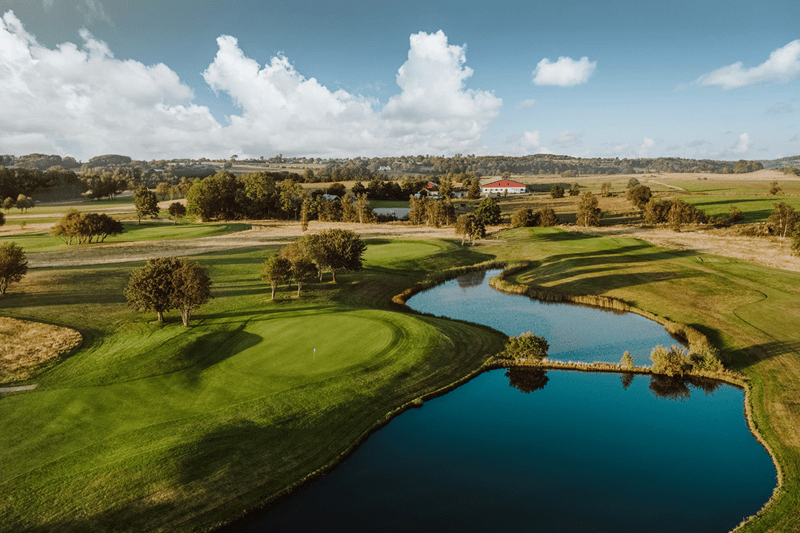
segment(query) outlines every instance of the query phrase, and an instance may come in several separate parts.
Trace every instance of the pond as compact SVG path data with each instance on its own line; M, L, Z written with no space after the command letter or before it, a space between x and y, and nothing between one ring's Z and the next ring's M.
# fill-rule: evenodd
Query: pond
M301 492L235 524L229 531L406 531L413 530L462 531L726 532L764 505L776 483L776 472L769 456L748 431L743 415L743 391L708 380L689 383L658 377L560 371L498 370L485 373L455 390L403 414L374 434L345 462ZM440 304L449 301L455 318L501 317L503 325L518 319L524 326L513 334L531 330L546 337L559 355L574 360L618 360L628 335L636 342L649 343L651 323L635 315L614 315L600 310L564 305L547 305L543 309L555 312L543 321L535 310L526 321L515 315L528 314L523 301L537 309L539 302L493 292L474 278L441 285L422 295ZM633 324L617 326L618 343L608 331L597 332L602 349L592 345L590 332L579 328L588 321L606 328L619 318L633 318ZM476 308L454 301L476 291ZM580 330L575 341L561 329ZM601 318L582 315L586 311L608 315ZM415 297L410 305L422 310Z

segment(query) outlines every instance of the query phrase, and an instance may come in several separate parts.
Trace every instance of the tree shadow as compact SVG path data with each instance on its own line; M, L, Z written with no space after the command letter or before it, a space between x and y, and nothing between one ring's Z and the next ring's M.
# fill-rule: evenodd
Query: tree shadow
M744 356L733 354L735 358L734 362L742 364L744 368L750 367L760 361L777 357L786 356L791 356L796 357L800 356L800 340L780 341L776 340L770 342L752 345L737 351L738 352L744 352L749 355Z

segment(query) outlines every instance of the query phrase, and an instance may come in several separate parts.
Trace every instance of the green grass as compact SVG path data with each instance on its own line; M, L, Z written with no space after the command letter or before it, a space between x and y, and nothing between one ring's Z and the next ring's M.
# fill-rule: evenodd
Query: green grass
M775 209L774 205L780 202L784 202L800 211L800 197L770 196L729 196L725 195L699 196L678 196L684 201L697 207L710 216L727 216L731 206L736 206L743 212L745 223L765 222Z
M745 529L746 533L800 531L800 342L798 338L800 275L726 258L660 248L632 238L591 236L549 228L525 228L506 231L476 247L462 247L448 241L370 240L363 272L340 275L340 284L314 284L297 300L284 288L275 303L267 300L267 286L258 279L260 265L273 249L231 251L197 257L211 271L215 298L199 312L194 326L184 330L173 312L164 327L127 308L121 294L133 263L33 270L3 298L3 314L77 327L86 337L84 349L36 378L37 390L0 398L0 517L0 531L202 530L271 497L338 458L399 405L450 384L479 367L488 355L500 350L504 336L466 324L396 312L388 304L390 297L433 273L494 258L532 260L533 266L512 279L566 293L608 295L673 321L690 325L707 335L733 367L751 377L750 401L754 421L781 465L785 484L775 503Z
M727 180L717 177L708 180L700 179L691 180L663 178L658 180L664 183L682 188L691 193L716 194L730 195L734 194L751 195L769 195L770 184L771 180ZM779 185L783 190L783 194L800 194L800 180L787 180L777 179Z
M136 222L123 222L124 231L121 235L108 237L104 243L96 243L80 245L67 245L61 239L50 236L48 232L24 233L2 237L0 241L14 241L27 252L39 252L71 249L81 246L88 247L114 243L198 238L224 235L249 229L251 225L243 223L188 223L174 224L170 222L143 221L141 225Z
M132 212L134 209L132 196L126 196L113 199L91 200L83 200L79 199L63 204L37 206L31 209L27 210L27 214L62 214L71 209L75 209L81 211L96 211L101 212L110 208L130 207ZM20 211L12 209L12 213Z
M440 269L484 260L486 255L442 241L401 243L371 240L364 272L340 275L340 283L315 284L298 300L285 288L274 303L268 300L268 287L259 280L260 265L271 250L243 250L197 257L209 269L214 283L214 299L199 312L192 328L183 328L173 312L164 326L151 322L154 316L136 313L126 306L121 293L133 263L54 269L35 269L6 296L4 314L75 326L87 337L83 350L35 378L36 391L9 395L0 399L0 450L0 531L200 530L260 503L337 459L398 406L447 386L480 367L485 358L500 350L505 337L495 332L445 320L400 313L389 308L389 297L426 276L429 268Z

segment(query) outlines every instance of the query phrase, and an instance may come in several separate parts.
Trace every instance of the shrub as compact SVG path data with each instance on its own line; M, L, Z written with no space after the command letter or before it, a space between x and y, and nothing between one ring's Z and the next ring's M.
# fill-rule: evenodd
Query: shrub
M558 198L563 198L565 191L563 186L556 184L551 187L550 192L550 196L555 199Z
M527 332L515 337L510 337L503 352L498 356L507 359L526 359L541 360L547 357L547 351L549 348L547 341L542 337L537 336L531 332Z

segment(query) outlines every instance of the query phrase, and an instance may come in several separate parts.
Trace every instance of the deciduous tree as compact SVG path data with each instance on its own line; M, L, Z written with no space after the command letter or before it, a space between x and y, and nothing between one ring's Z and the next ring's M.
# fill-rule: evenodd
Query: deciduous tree
M485 225L495 225L500 223L501 217L501 210L497 202L494 198L484 198L477 207L474 212L476 219L480 220Z
M533 332L527 332L515 337L510 337L503 352L498 356L507 359L530 359L539 361L547 357L547 352L549 345L543 337L536 336Z
M264 263L262 271L262 280L270 283L271 289L271 299L274 300L276 290L279 284L288 282L291 277L291 264L289 260L279 255L274 255Z
M177 267L172 272L171 277L173 285L172 289L171 304L180 311L182 322L188 328L192 311L207 302L211 296L210 291L212 282L205 269L197 262L179 258Z
M174 202L169 206L168 210L170 217L174 222L174 224L177 224L178 219L186 216L187 211L185 206L179 202Z
M158 200L155 193L154 193L145 187L140 187L134 192L133 199L137 217L138 224L141 224L141 219L147 216L156 217L159 213Z
M129 281L124 293L130 305L140 311L155 311L159 322L163 322L163 313L169 310L175 308L174 285L172 274L181 266L181 260L174 257L149 259L145 265L132 271Z
M19 282L27 272L28 264L24 250L14 242L0 244L0 295L5 295L9 284L13 282Z
M577 213L577 223L585 227L592 226L599 226L602 212L598 205L598 200L590 191L586 191L581 197Z

